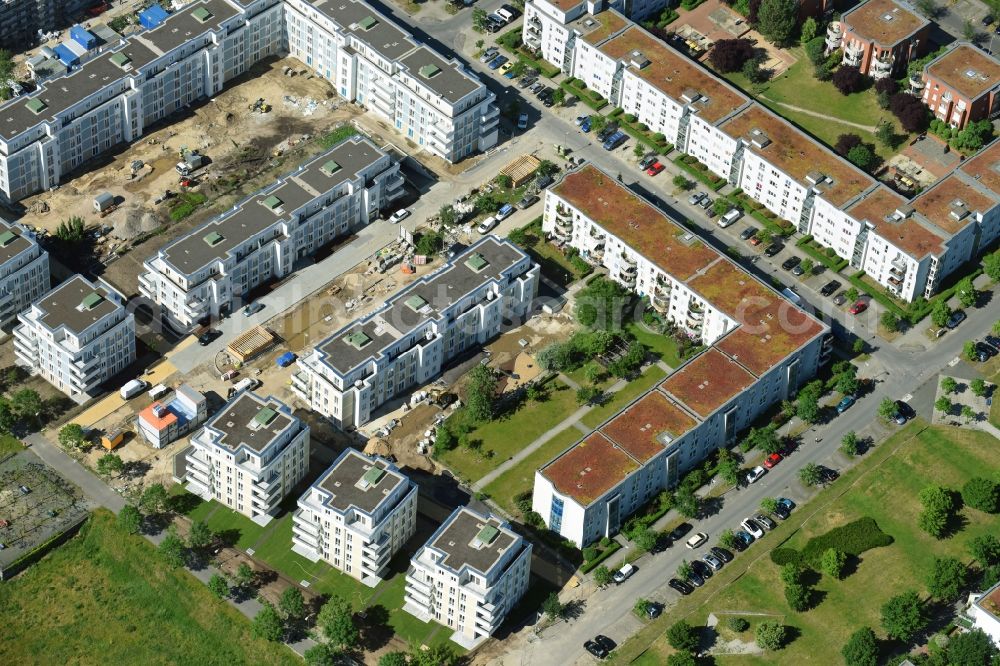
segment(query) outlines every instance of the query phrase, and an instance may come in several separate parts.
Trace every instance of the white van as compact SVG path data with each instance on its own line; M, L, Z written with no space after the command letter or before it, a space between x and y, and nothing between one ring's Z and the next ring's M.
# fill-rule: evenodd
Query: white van
M142 393L148 386L148 385L145 381L137 379L131 380L121 387L120 391L120 395L124 400L128 400Z
M151 399L156 400L168 393L170 389L166 386L162 384L158 384L151 389L148 394Z
M719 219L717 223L721 228L725 228L733 224L742 216L742 212L734 207L727 212Z
M618 570L613 573L613 580L616 584L620 584L627 580L630 576L634 574L637 569L631 563L627 563Z
M245 390L252 390L258 387L261 383L260 381L254 378L244 378L233 387L236 392L239 392Z
M515 17L513 13L506 9L501 7L501 8L496 10L494 13L504 19L507 23L511 22Z

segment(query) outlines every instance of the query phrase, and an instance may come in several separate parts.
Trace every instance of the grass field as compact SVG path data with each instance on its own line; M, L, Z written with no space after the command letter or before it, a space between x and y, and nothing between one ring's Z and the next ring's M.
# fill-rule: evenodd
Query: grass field
M489 484L483 489L491 498L511 513L517 515L518 511L514 505L514 497L525 491L530 491L533 487L535 471L571 445L581 439L583 435L579 429L572 427L560 432L547 441L533 453Z
M9 434L0 435L0 457L11 453L16 453L24 450L24 447L18 439Z
M146 539L118 532L110 512L96 512L77 537L54 551L20 577L4 583L0 601L0 614L4 619L3 639L0 643L0 663L15 664L101 663L106 664L302 664L301 660L285 646L252 639L247 619L229 605L214 598L207 588L183 570L166 567Z
M237 512L213 500L214 501L202 501L186 515L193 521L204 521L214 533L227 533L227 541L242 549L250 548L266 529ZM231 538L238 534L237 538Z
M660 334L649 330L643 325L630 320L625 326L626 330L650 350L652 354L672 368L678 368L683 362L680 356L677 342L672 336Z
M480 425L468 435L471 440L480 440L482 444L477 451L466 447L458 447L439 455L438 459L464 480L474 481L480 478L573 413L578 407L575 392L558 379L548 382L548 397L544 402L526 401L514 411L496 420Z
M925 580L934 557L953 556L968 562L967 544L973 537L998 531L998 519L969 508L962 511L967 524L956 536L938 541L919 530L916 523L920 507L916 494L927 485L935 482L957 490L971 476L1000 468L1000 448L990 435L966 429L929 427L919 420L876 447L866 460L812 502L798 508L792 519L779 527L766 541L770 549L780 544L799 549L810 538L863 516L870 516L896 541L890 546L867 551L842 582L821 577L815 588L822 599L812 610L795 614L786 604L776 565L771 562L766 550L755 545L695 595L680 602L674 610L624 647L617 663L628 663L648 649L643 659L663 658L669 651L662 638L662 629L681 618L703 626L710 612L739 611L780 615L797 636L785 649L762 658L746 656L717 656L717 664L826 664L839 661L839 652L850 633L867 624L883 639L879 618L881 605L893 595L911 588L926 598Z
M646 392L666 377L666 373L658 366L654 365L647 368L645 372L638 378L628 383L622 390L612 394L608 401L586 414L581 420L583 424L591 428L595 428L622 409L626 405L640 395Z

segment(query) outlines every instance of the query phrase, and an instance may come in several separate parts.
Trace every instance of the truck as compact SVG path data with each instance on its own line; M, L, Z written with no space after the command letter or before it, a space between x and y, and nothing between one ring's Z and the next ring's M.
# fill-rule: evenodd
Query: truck
M175 170L182 176L189 176L192 172L205 165L208 161L206 156L196 153L189 153L186 157L175 166Z

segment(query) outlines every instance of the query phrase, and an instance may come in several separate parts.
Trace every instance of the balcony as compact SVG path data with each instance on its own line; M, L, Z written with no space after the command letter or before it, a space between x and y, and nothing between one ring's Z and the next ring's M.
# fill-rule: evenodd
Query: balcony
M850 66L859 67L865 50L854 42L850 42L844 51L843 64Z
M590 237L599 241L603 244L603 242L606 238L606 234L600 231L599 227L592 225L589 230Z
M661 295L659 291L655 290L650 295L650 303L654 309L661 313L666 312L669 308L670 300L669 295L665 296Z
M622 258L626 265L630 266L634 269L637 265L637 259L631 254L627 252L622 252L621 258Z
M870 71L871 76L876 79L882 79L890 76L894 65L894 59L891 57L879 57L872 60Z
M828 26L825 43L827 51L833 51L841 46L843 35L839 23L833 22Z
M702 321L704 317L704 308L700 306L696 303L692 301L689 305L687 313L688 318L697 321Z
M320 529L319 525L315 523L302 518L302 510L297 510L293 515L293 529L295 529L309 535L314 538L318 538L320 535Z
M634 263L624 262L619 263L619 269L622 274L625 275L634 277L637 272L637 267Z
M921 78L919 74L909 78L910 94L916 96L920 96L922 91L924 87L924 83Z

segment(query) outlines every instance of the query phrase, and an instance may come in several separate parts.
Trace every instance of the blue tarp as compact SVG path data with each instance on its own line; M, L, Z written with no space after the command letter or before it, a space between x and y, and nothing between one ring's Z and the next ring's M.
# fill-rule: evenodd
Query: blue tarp
M277 358L276 362L279 367L286 367L290 365L295 361L296 357L294 353L290 352L286 352Z
M74 25L70 31L70 37L75 41L88 50L89 50L97 46L97 39L95 35L79 25Z
M168 17L168 13L158 4L153 4L147 9L139 13L140 24L147 29L152 29L160 25Z
M64 44L59 44L53 48L54 51L61 62L68 66L76 66L79 62L79 57L74 53Z

